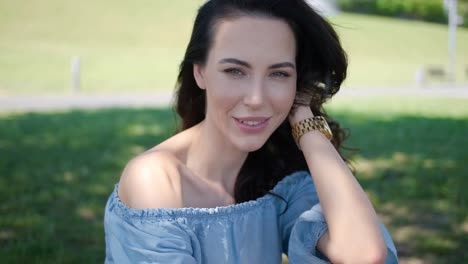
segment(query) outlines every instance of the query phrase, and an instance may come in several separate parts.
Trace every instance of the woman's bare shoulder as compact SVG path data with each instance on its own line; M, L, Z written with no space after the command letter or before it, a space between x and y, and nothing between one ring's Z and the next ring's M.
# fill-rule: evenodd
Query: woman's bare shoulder
M141 209L150 208L179 208L182 204L180 188L180 174L178 168L180 162L176 156L169 151L161 150L152 150L144 153L130 160L126 166L121 176L118 189L119 198L127 205L133 208Z

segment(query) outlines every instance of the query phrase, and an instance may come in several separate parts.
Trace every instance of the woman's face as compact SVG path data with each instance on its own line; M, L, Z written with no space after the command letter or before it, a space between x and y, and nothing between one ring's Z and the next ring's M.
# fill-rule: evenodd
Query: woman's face
M290 111L295 97L297 77L295 59L296 51L294 35L288 24L281 20L261 17L244 16L238 18L221 20L216 24L212 44L206 63L202 65L194 65L194 75L199 87L206 90L206 100L207 104L205 124L219 132L223 141L231 144L241 151L250 152L259 149L285 119Z

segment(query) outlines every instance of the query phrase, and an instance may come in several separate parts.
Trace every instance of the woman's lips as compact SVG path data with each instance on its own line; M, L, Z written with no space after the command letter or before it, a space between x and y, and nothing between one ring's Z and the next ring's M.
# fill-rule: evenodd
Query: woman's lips
M234 117L235 122L242 132L250 134L253 134L262 132L268 125L270 117L248 117L236 118Z

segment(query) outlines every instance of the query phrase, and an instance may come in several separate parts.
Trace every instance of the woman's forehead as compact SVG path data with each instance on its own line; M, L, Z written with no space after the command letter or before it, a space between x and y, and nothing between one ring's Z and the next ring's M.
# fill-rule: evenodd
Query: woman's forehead
M259 60L294 60L296 52L295 38L294 34L287 23L279 19L248 16L243 16L233 19L224 19L218 22L214 28L213 41L210 52L210 56L214 59L220 59L224 57L240 57L244 59Z

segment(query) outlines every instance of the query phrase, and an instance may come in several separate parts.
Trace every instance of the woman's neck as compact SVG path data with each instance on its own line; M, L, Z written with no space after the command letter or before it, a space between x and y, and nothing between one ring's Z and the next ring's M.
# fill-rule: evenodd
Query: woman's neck
M234 197L234 187L239 172L248 154L237 149L218 132L220 131L213 127L207 121L202 121L194 130L192 141L187 153L186 165L195 175L212 184L224 189L224 191Z

